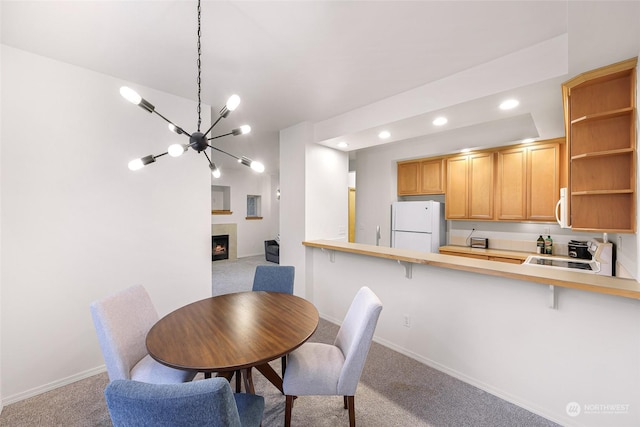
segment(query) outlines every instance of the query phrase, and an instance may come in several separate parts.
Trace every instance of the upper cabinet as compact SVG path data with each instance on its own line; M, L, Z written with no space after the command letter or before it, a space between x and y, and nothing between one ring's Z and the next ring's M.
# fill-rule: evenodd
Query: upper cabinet
M560 143L565 142L563 138L526 146L521 146L503 150L497 152L496 215L498 220L535 221L555 221L555 205L559 197L560 163Z
M446 162L447 173L445 199L445 215L447 219L474 219L489 220L493 219L494 173L494 152L484 152L482 153L472 154L447 158Z
M397 193L399 196L408 195L415 195L419 194L418 187L419 189L419 177L420 161L410 161L408 162L398 162L397 167Z
M560 182L566 181L566 172L562 167L565 156L565 137L523 145L517 145L480 151L463 155L429 158L398 162L398 196L404 196L428 194L445 194L445 215L448 220L523 221L536 221L555 222L555 207L559 197Z
M635 232L636 150L636 58L628 60L582 74L563 84L565 123L568 141L570 204L571 229L584 231Z
M397 194L400 196L415 195L444 194L444 161L441 157L436 159L430 159L398 162L397 167Z

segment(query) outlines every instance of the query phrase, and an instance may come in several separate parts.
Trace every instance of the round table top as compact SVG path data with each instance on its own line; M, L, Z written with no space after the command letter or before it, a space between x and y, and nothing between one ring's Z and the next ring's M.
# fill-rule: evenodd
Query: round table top
M204 372L219 372L236 370L263 364L287 354L305 342L317 328L319 317L317 309L307 300L290 294L269 292L256 292L251 291L221 295L198 301L175 310L158 321L147 334L146 344L149 354L160 363L174 368Z

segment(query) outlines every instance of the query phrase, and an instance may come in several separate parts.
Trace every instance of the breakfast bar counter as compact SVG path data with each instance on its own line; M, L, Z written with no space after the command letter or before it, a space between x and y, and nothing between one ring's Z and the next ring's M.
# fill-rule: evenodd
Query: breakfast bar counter
M612 295L634 299L640 299L640 283L635 280L562 270L533 265L515 264L443 254L431 253L331 240L303 241L303 246L320 248L324 251L328 251L333 258L336 252L345 252L386 259L395 260L406 267L407 277L410 277L412 264L422 264L457 270L467 271L480 274L496 276L561 287Z

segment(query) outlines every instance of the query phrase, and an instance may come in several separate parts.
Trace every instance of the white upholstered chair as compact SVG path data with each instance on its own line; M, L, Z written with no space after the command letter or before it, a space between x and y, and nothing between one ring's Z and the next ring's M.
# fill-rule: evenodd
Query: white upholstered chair
M289 354L287 367L283 380L283 388L286 396L285 419L285 427L290 427L293 401L294 396L311 395L344 395L345 409L349 410L350 427L355 427L354 397L382 307L381 300L367 287L362 287L356 295L339 330L333 345L319 343L307 342Z
M191 381L197 373L174 369L158 363L148 355L145 342L147 333L159 319L157 312L148 294L142 285L137 285L92 303L90 309L101 349L107 369L110 382L119 379L129 379L141 382L164 384Z

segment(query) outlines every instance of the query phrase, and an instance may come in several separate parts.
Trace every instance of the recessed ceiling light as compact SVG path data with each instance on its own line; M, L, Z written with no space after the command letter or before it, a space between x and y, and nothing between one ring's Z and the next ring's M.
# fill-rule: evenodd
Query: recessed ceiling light
M337 144L337 147L342 148L347 148L348 146L348 144L346 142L342 141Z
M449 120L445 117L439 117L435 119L434 119L432 123L436 126L441 126L447 123L448 121Z
M386 139L390 137L391 133L387 131L383 131L378 134L378 135L380 139Z
M519 105L519 101L515 99L504 100L500 105L499 108L503 110L507 110L512 109L518 106Z

